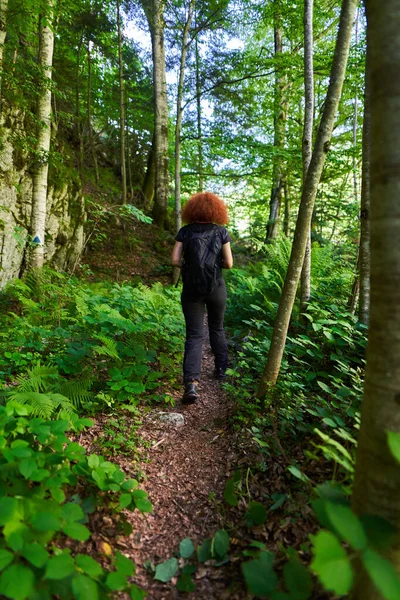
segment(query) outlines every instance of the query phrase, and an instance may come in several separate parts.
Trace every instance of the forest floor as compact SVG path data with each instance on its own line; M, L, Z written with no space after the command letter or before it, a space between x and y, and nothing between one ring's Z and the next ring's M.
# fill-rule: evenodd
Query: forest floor
M153 506L153 513L124 512L134 529L129 536L119 535L109 514L97 512L91 520L92 537L84 550L97 556L118 550L133 560L137 566L135 582L148 592L148 598L156 600L172 600L183 598L190 600L244 600L251 597L246 591L237 564L243 560L243 552L253 540L266 545L270 551L278 552L284 545L299 548L316 526L307 497L288 476L286 458L261 454L245 424L238 427L237 409L221 385L213 377L213 359L207 338L203 345L202 377L198 404L184 406L181 401L181 392L176 389L163 390L175 399L175 405L158 408L141 407L139 416L100 414L94 419L94 426L80 435L79 442L90 451L99 452L98 441L103 436L111 418L124 419L127 430L131 429L134 441L131 454L121 445L122 452L116 451L110 459L121 467L128 477L140 478L140 487L146 491ZM121 240L120 232L108 236L106 246L93 247L82 261L86 264L86 276L93 280L138 281L150 285L156 281L167 283L170 279L169 258L173 240L151 226L138 223L130 234L130 241ZM218 568L213 560L199 564L194 578L195 591L187 593L177 591L175 577L168 584L154 580L154 566L174 556L179 556L179 542L189 537L197 547L219 529L226 529L230 535L230 561ZM286 497L284 509L270 510L266 524L250 527L244 516L250 500L272 506L274 495ZM246 484L240 495L238 507L228 506L223 497L226 482L238 468L242 471ZM160 412L180 413L184 419L184 426L174 426L159 420ZM290 457L301 462L303 457L302 448L293 448ZM326 593L315 593L313 600L327 599ZM284 564L285 556L281 551L278 563Z

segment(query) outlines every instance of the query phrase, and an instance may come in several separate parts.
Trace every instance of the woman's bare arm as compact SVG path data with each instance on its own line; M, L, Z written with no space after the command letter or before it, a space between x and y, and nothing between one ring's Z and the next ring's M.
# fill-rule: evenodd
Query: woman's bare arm
M230 244L229 242L222 246L222 268L227 269L231 269L233 265L233 259Z
M171 256L171 262L172 266L180 268L182 267L183 244L184 243L176 241Z

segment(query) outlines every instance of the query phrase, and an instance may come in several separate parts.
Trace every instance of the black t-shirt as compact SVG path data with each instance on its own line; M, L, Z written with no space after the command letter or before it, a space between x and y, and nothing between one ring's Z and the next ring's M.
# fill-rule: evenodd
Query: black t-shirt
M175 238L176 241L184 243L185 241L189 239L192 232L196 233L200 233L206 231L215 227L214 223L193 223L182 227L177 234ZM217 225L217 231L221 238L221 246L232 241L225 227ZM222 261L222 254L221 259L217 264L217 279L220 279L222 277L222 273L220 265Z

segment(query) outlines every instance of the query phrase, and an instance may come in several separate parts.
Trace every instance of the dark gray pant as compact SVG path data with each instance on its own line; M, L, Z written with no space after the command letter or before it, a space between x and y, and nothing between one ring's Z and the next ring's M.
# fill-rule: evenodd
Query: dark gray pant
M227 369L228 359L228 351L224 329L224 316L227 296L224 279L219 279L212 293L206 296L196 297L184 288L181 297L182 307L186 324L186 336L184 360L183 367L184 383L200 379L204 322L205 309L207 306L209 332L211 349L214 355L216 368Z

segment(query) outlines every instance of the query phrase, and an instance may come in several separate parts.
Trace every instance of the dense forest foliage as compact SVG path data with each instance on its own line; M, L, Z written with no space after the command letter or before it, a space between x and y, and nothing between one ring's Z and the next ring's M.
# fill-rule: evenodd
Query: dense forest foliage
M206 0L0 0L0 238L1 242L0 345L0 596L17 600L124 598L165 597L267 598L271 600L323 600L351 595L356 600L400 600L398 545L400 483L399 364L400 293L398 159L400 133L398 87L400 9L396 0L341 0ZM221 490L207 489L209 509L221 525L183 538L158 565L150 560L135 573L135 514L151 515L155 503L144 473L149 447L142 437L150 415L179 409L184 323L179 302L180 284L168 261L175 233L181 227L181 207L193 193L208 189L228 202L235 267L226 276L229 297L226 318L231 358L226 380L216 392L231 407L228 430L212 424L212 442L226 435L237 444ZM224 591L211 587L222 572ZM174 503L182 510L183 498L177 488ZM163 588L144 585L147 575Z

